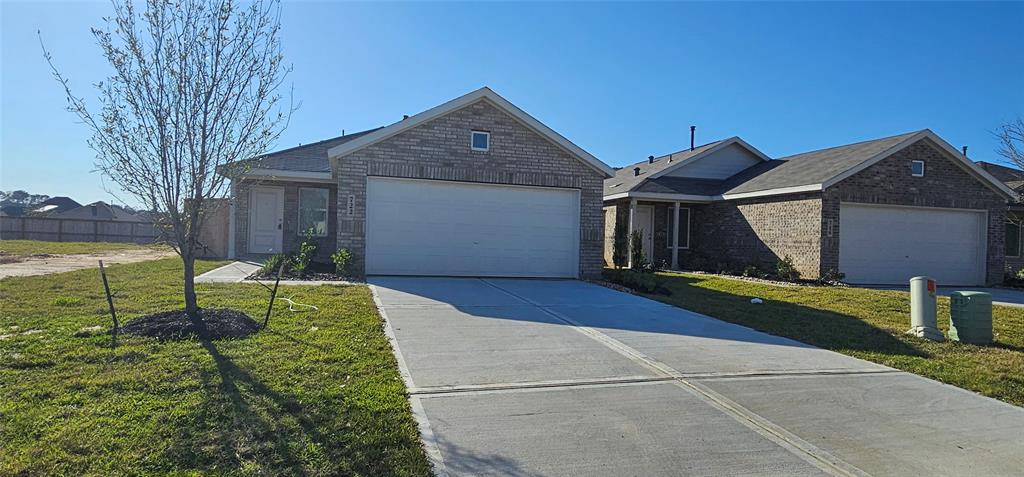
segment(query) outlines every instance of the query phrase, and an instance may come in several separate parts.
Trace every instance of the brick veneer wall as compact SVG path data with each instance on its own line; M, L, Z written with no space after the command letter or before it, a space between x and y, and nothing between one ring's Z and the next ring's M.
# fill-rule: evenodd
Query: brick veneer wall
M249 214L249 192L253 186L284 187L283 250L290 253L296 251L303 239L298 230L298 188L329 188L328 209L328 235L317 239L319 246L315 260L319 262L329 262L331 254L336 250L337 212L337 185L327 183L278 181L263 180L257 181L243 180L236 183L235 202L235 218L236 228L235 237L236 257L243 257L250 255L264 256L257 254L250 254L248 250Z
M690 208L690 248L679 251L680 268L703 267L717 268L721 266L740 270L747 265L756 265L766 271L774 270L779 259L787 255L792 257L795 265L804 277L817 278L820 271L821 215L821 194L800 194L796 195L718 202L707 204L681 204L682 208ZM654 205L653 257L648 258L658 267L671 265L671 250L669 246L668 214L673 207L672 203L639 201L637 205ZM628 220L628 200L621 200L614 205L618 212L615 216L624 223ZM610 245L606 243L606 256L610 258Z
M604 217L602 209L602 185L604 176L494 106L485 99L432 120L382 141L335 160L334 169L339 189L337 243L352 250L354 268L361 273L365 271L366 176L398 177L515 185L543 186L580 189L580 275L587 277L599 276L603 265ZM485 152L470 150L470 135L473 130L490 131L490 149ZM353 213L349 216L346 205L349 193L355 197Z
M1002 282L1005 258L1005 221L1007 205L1006 199L975 178L929 140L924 139L823 191L822 222L825 229L831 225L833 235L822 238L822 269L839 268L840 202L849 202L947 208L988 210L987 283ZM912 177L910 170L912 160L925 161L925 177Z

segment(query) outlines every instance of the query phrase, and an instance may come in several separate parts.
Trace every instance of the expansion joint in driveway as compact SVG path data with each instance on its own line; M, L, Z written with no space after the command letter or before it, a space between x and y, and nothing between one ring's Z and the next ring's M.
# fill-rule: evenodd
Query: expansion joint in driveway
M484 283L500 291L537 308L552 317L568 325L621 355L667 379L740 423L820 469L832 475L851 476L864 476L870 475L858 468L819 448L704 385L691 379L668 365L652 358L596 329L584 325L548 307L506 289L486 279L479 279Z

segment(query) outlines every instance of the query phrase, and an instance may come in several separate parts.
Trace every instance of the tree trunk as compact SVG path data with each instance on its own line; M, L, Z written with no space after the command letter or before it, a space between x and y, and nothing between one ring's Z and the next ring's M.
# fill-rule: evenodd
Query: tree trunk
M184 267L184 288L185 310L189 317L195 320L200 320L194 282L194 271L195 257L192 253L187 253L182 256Z

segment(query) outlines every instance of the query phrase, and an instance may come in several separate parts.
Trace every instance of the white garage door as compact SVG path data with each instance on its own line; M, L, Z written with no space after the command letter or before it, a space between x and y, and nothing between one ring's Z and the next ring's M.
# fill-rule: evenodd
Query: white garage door
M975 211L885 206L871 206L842 203L840 209L840 271L846 274L846 280L852 283L871 284L907 284L911 277L924 275L935 278L940 285L984 285L985 256L987 239L986 214L982 211Z
M457 182L379 178L370 177L367 185L366 274L396 275L495 276L522 277L576 277L578 273L579 239L579 197L578 190L505 186Z

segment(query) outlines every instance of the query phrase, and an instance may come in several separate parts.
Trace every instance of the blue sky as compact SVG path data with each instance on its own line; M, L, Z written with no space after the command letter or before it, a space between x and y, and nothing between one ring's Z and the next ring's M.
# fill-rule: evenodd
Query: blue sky
M387 124L483 86L488 86L610 165L619 166L688 146L688 126L697 125L698 143L738 135L773 157L930 127L956 147L967 144L973 159L997 160L992 129L1024 112L1024 3L657 3L348 3L324 1L284 3L283 38L286 60L295 66L290 78L301 105L278 144L283 148ZM85 130L63 108L64 98L43 61L35 31L40 29L49 48L80 94L93 96L90 85L108 72L88 30L110 11L106 2L14 2L2 1L2 115L0 119L0 189L70 196L81 202L110 199L93 164Z

